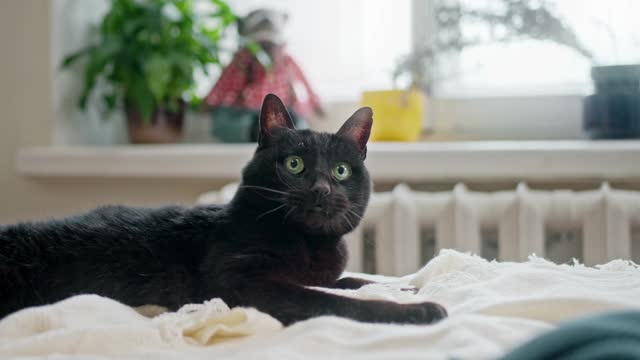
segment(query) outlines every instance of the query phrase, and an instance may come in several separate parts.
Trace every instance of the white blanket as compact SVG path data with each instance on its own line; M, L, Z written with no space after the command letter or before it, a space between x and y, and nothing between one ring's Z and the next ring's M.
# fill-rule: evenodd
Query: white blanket
M210 359L214 358L309 359L345 358L354 359L486 359L495 358L523 342L567 319L600 312L638 307L640 296L640 267L630 262L619 260L594 268L578 265L556 265L535 257L524 263L488 262L478 257L449 250L445 250L417 273L401 278L374 277L389 284L370 285L358 290L323 290L354 297L384 299L407 302L425 300L440 302L449 309L450 317L434 326L409 326L360 323L335 317L323 317L301 322L286 328L267 315L251 309L229 309L218 299L203 304L186 306L177 313L167 313L152 319L145 318L130 308L109 299L92 295L79 296L48 306L22 310L0 321L0 358L103 359ZM409 284L420 289L416 295L398 289Z

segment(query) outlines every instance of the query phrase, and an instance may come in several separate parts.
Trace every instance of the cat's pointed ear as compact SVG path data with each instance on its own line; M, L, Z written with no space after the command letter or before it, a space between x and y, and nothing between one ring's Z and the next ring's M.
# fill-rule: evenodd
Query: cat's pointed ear
M337 135L350 139L358 145L363 159L366 158L367 149L366 145L369 138L373 121L373 110L369 107L363 107L356 111L342 126L338 131Z
M263 101L262 108L260 114L259 127L260 125L258 141L260 147L268 145L277 133L286 129L295 129L293 122L285 106L278 96L272 94L268 94Z

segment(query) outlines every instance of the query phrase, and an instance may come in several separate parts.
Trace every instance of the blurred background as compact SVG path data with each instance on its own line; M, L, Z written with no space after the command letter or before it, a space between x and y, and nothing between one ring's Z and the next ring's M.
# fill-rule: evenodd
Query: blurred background
M102 204L115 203L150 206L168 203L193 204L201 195L237 181L241 168L253 151L259 105L265 93L274 92L282 98L300 127L333 132L358 106L373 106L376 119L368 163L380 193L406 182L413 190L451 192L456 183L465 183L464 190L481 192L512 191L519 183L555 194L559 191L599 191L603 186L629 190L640 189L640 43L640 2L632 0L341 0L306 1L280 0L2 0L0 8L0 223L65 215ZM581 240L582 234L558 232L546 236ZM637 237L634 212L628 238Z

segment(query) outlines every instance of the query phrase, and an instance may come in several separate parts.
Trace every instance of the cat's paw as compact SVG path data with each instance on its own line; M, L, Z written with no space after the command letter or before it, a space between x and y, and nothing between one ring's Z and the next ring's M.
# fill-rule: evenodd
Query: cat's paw
M362 315L367 318L357 319L362 321L371 322L405 324L432 324L447 317L447 312L444 307L434 302L412 303L401 304L387 301L369 301L367 304L367 313Z
M401 288L400 289L400 290L405 292L409 292L413 294L417 294L419 291L419 289L413 286L407 285L409 286L405 286Z
M448 314L445 308L439 304L432 302L423 302L425 303L407 304L400 305L406 308L405 309L404 319L399 322L413 324L431 324L446 318Z

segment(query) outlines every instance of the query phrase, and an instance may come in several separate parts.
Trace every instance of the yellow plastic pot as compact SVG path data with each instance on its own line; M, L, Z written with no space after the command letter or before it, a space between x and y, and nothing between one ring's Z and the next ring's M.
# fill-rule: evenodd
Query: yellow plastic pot
M363 93L362 102L363 106L368 106L372 108L374 112L374 122L370 140L377 141L414 141L418 140L421 134L426 108L426 96L421 90L408 90L368 91Z

